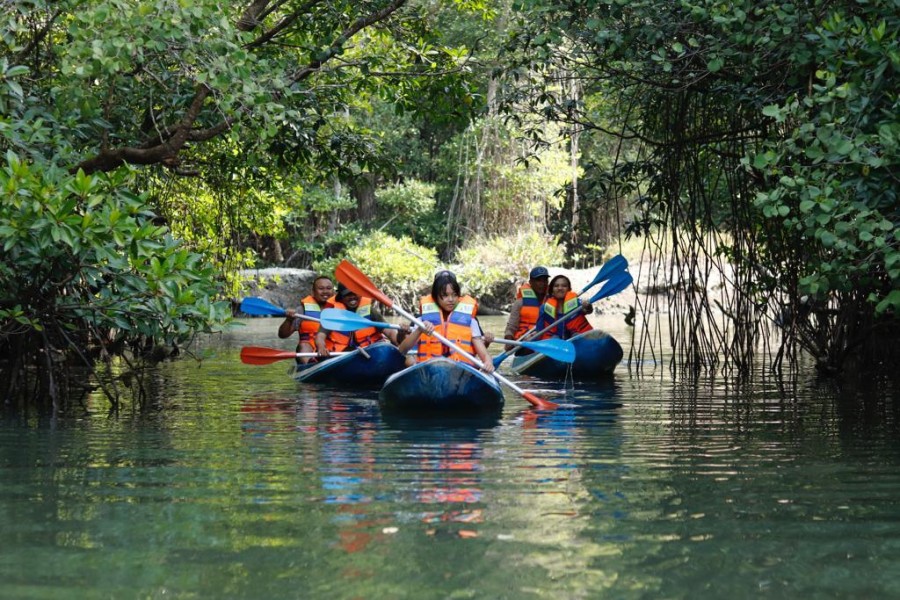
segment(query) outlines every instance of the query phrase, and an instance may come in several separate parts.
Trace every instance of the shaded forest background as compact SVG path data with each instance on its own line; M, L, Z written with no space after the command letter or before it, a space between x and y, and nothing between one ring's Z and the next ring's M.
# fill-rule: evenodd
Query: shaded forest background
M806 351L827 374L895 364L900 282L898 242L898 89L900 12L895 1L843 2L548 0L257 0L229 3L207 0L6 0L0 55L0 183L5 191L0 213L0 379L6 399L24 397L59 406L72 392L72 364L89 365L110 397L117 397L114 357L133 370L171 355L197 332L214 330L227 322L240 268L273 265L327 270L349 257L389 293L410 297L441 264L452 264L476 294L535 265L594 266L616 253L625 238L640 238L646 258L680 283L665 294L679 366L689 373L713 367L749 373L762 339L772 344L771 367L791 364ZM730 286L713 302L705 292L711 273L727 271ZM636 349L655 345L650 337L634 340Z

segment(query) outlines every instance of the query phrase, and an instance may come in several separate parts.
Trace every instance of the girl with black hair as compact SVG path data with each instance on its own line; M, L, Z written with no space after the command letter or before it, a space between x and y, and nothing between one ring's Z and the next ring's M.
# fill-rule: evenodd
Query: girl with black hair
M415 326L399 345L399 350L404 353L417 344L416 360L421 362L441 356L471 364L471 360L444 344L432 334L436 332L455 343L469 354L475 354L483 363L482 370L489 373L495 370L487 352L486 344L493 340L493 335L483 333L477 320L477 301L470 296L463 296L458 281L451 271L441 271L436 275L429 295L420 299L420 319L423 323L424 329Z

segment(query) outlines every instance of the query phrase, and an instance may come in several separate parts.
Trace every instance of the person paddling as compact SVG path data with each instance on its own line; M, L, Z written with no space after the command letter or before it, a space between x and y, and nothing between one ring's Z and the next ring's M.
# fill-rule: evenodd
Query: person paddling
M454 360L471 364L470 361L444 344L436 337L430 334L437 332L458 345L464 350L477 356L483 363L482 371L492 373L494 369L485 345L494 339L492 335L483 333L476 317L478 304L474 298L462 295L460 286L454 274L446 270L438 273L433 282L430 294L420 299L420 318L425 328L413 327L410 333L400 343L399 350L404 353L417 346L416 360L420 363L433 358L444 356Z
M289 338L295 331L299 331L299 338L297 352L302 353L318 353L316 341L316 336L319 331L319 322L311 320L301 319L297 315L302 315L319 318L322 310L326 308L334 308L334 286L332 281L329 277L320 275L313 281L312 292L301 301L301 306L296 309L289 309L285 311L285 319L280 325L278 331L279 338L284 339ZM307 357L301 357L298 361L304 364L314 359ZM323 351L324 346L320 346Z
M549 272L544 266L536 266L530 271L528 282L519 287L516 293L516 298L511 307L503 338L518 340L536 325L540 312L540 307L547 298L549 279ZM516 346L506 344L505 351L512 351Z
M320 357L325 358L329 357L331 352L339 352L355 348L363 348L387 338L392 344L397 345L397 330L393 329L378 330L374 327L369 327L350 332L329 331L321 327L316 335L316 344ZM374 305L371 299L367 297L361 297L340 283L335 296L334 308L347 310L375 322L387 322Z
M558 275L551 280L549 285L550 297L542 304L536 327L538 332L565 316L577 312L578 314L568 319L542 335L541 339L556 337L566 339L593 329L593 328L584 316L593 312L593 307L588 301L579 299L578 294L571 290L571 281L565 275Z

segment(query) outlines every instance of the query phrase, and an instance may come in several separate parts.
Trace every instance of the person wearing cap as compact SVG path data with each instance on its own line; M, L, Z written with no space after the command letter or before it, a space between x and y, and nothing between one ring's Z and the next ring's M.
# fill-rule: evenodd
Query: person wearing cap
M318 319L324 309L334 307L334 288L332 280L328 277L320 275L313 282L311 294L301 300L301 306L296 309L289 309L285 311L285 319L280 325L278 331L279 338L284 339L288 338L297 330L300 337L297 348L297 352L310 353L317 351L316 336L319 330L319 321L300 319L298 315L304 315ZM306 356L298 359L302 363L306 363L312 360Z
M482 370L490 374L494 369L491 359L487 352L486 345L494 336L483 333L476 317L478 304L474 297L462 295L460 286L453 272L444 270L437 274L433 282L430 294L420 299L420 318L425 328L414 326L410 332L400 343L398 347L401 352L405 353L417 345L416 359L419 363L442 356L471 365L472 361L443 343L432 334L437 331L445 338L453 342L467 353L476 355L482 363Z
M548 293L549 271L544 266L536 266L529 272L529 281L518 288L515 300L511 307L504 335L505 339L519 339L535 327L540 313L540 308L547 298ZM506 344L505 350L510 351L516 347Z
M331 352L339 352L358 347L365 347L382 340L386 337L397 346L397 330L391 329L378 330L374 327L369 327L352 332L344 332L330 331L320 328L316 336L316 344L317 352L321 358L328 358ZM335 308L347 310L375 322L387 322L375 307L371 298L359 296L354 292L340 283L333 303Z

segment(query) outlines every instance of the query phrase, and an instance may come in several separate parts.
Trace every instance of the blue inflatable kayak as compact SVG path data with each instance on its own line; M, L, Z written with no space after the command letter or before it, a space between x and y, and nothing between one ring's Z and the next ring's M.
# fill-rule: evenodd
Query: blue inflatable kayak
M497 380L492 376L482 372L471 365L440 357L411 366L389 377L380 391L379 401L384 411L402 411L412 413L435 413L480 414L500 411L504 403L503 393Z
M542 354L534 353L514 357L511 369L516 374L527 375L549 380L566 378L571 367L572 378L582 380L594 380L608 377L623 357L623 349L617 341L608 333L595 329L569 339L575 347L576 359L571 365L549 358Z
M390 342L382 341L363 348L357 348L351 352L322 361L296 366L292 376L299 382L318 383L347 386L364 386L381 385L387 378L405 367L405 358Z

